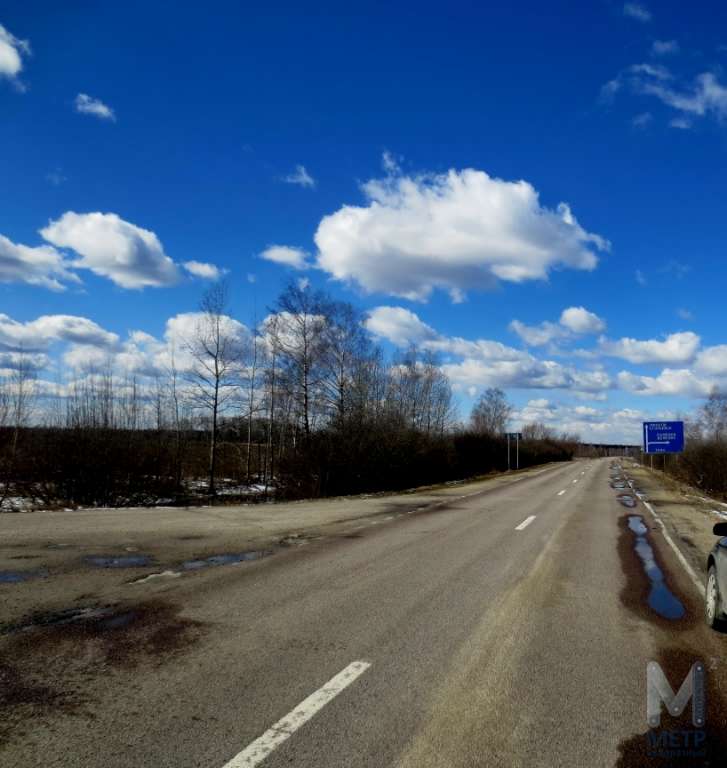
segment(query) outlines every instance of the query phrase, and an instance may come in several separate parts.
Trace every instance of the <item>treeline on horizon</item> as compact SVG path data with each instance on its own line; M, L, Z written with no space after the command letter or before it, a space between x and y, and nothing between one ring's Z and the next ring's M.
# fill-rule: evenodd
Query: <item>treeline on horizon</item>
M265 321L249 331L228 315L228 288L220 282L204 293L196 326L149 376L120 375L113 365L81 371L64 383L64 395L44 400L36 389L34 370L21 362L11 377L0 382L0 510L14 498L32 498L48 505L197 504L201 498L297 499L396 490L463 479L507 468L506 427L512 411L501 389L489 389L480 396L466 425L458 421L450 383L433 351L412 346L388 360L363 326L363 314L349 303L334 300L325 293L292 283L283 291ZM519 453L520 467L572 459L578 444L577 436L559 435L538 424L525 426Z

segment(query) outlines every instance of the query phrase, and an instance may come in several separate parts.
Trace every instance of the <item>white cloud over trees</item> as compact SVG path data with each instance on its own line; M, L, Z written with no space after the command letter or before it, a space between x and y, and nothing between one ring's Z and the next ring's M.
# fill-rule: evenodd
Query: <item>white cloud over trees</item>
M321 220L314 238L318 249L317 266L338 280L358 285L371 294L377 292L424 302L435 289L447 290L455 301L461 300L467 291L491 288L501 281L514 283L545 279L553 268L564 267L589 271L598 264L598 252L610 249L607 240L582 228L565 202L553 210L541 205L537 191L526 181L511 182L489 176L483 171L472 169L411 177L397 174L395 168L385 178L371 180L362 186L368 203L363 206L346 205Z

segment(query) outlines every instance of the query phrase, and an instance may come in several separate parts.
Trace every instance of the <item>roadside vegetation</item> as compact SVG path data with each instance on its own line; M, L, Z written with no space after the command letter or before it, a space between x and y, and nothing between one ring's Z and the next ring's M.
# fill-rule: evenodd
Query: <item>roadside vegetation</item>
M65 374L52 396L37 387L31 351L17 350L17 363L10 377L0 378L0 509L21 508L24 504L48 506L166 504L198 503L202 499L293 499L394 490L460 479L507 469L507 444L503 435L512 412L503 392L493 388L481 394L466 425L458 421L451 386L433 351L410 346L388 359L363 326L364 316L355 307L294 282L285 289L262 322L253 321L250 329L229 315L227 287L224 283L213 285L203 297L194 326L181 341L170 342L151 370L129 373L98 364ZM573 458L579 438L552 434L544 425L526 425L519 451L520 467Z

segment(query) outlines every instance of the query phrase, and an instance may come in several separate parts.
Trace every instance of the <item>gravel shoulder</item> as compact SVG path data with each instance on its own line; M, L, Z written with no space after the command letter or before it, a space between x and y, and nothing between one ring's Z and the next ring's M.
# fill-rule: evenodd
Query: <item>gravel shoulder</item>
M679 547L683 555L698 574L706 578L706 568L707 558L716 541L712 531L713 525L718 522L727 520L727 504L707 497L701 491L678 481L659 470L654 470L637 464L623 463L636 489L644 493L647 501L652 505Z

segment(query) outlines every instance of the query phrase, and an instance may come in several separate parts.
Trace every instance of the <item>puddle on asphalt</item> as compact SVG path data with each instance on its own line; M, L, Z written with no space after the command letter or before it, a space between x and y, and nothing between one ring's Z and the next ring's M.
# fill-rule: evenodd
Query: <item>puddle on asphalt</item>
M620 503L624 506L629 508L633 508L637 506L637 502L635 498L629 494L620 494L617 498Z
M84 558L85 562L95 567L102 568L122 568L143 567L153 564L154 561L152 557L147 555L128 555L124 556L88 556Z
M184 561L181 565L182 570L197 570L209 567L213 567L238 563L243 562L258 560L273 554L272 550L259 550L237 553L232 553L213 555L205 558L195 559Z
M656 562L653 550L647 538L648 530L641 516L632 515L627 518L629 527L635 537L634 550L639 556L645 573L649 579L651 584L648 600L649 607L664 618L674 620L682 618L685 614L685 609L681 602L669 589L664 580L663 574Z
M42 570L26 571L22 571L0 570L0 584L13 584L26 582L38 578L46 578L48 574L47 570L40 569Z
M133 580L129 584L141 584L156 580L181 577L184 572L203 570L202 569L258 560L274 554L273 550L256 550L237 553L231 553L219 554L185 561L179 566L180 570L166 570L161 572L149 574L141 578Z

